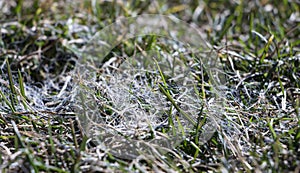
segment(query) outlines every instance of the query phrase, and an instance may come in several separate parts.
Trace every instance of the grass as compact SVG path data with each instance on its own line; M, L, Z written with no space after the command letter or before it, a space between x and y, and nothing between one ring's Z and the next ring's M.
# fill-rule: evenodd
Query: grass
M246 1L185 1L133 1L129 2L117 1L61 1L51 0L41 1L37 0L7 1L0 0L0 75L0 172L155 172L159 171L170 172L298 172L300 168L300 65L300 48L299 1ZM75 111L78 101L74 96L76 80L82 81L84 85L96 86L94 93L101 104L98 108L100 112L117 118L109 119L110 122L118 124L117 119L121 117L108 100L118 98L112 94L104 93L95 81L89 81L77 74L75 70L84 48L95 33L121 16L129 17L147 13L172 15L187 22L196 24L198 29L216 52L224 70L226 79L222 97L225 101L222 108L217 107L212 100L214 91L209 82L209 75L199 67L193 69L197 76L198 86L194 88L201 102L198 103L198 115L185 114L177 101L176 87L167 82L169 76L161 69L158 74L147 73L149 83L157 81L159 88L152 87L162 92L159 96L167 101L161 105L165 110L160 115L166 115L168 126L160 126L156 130L150 122L150 131L142 132L133 137L129 135L132 131L121 131L124 135L134 139L143 137L148 140L155 139L154 136L172 137L172 127L180 129L176 133L183 141L162 154L150 144L151 153L141 153L133 159L126 159L118 157L89 138L81 126ZM175 52L174 46L184 47L179 43L154 36L147 36L130 40L118 44L104 60L108 63L115 56L129 57L136 54L142 55L144 50L159 49L169 53ZM131 91L136 98L134 103L152 112L147 103L156 103L157 95L142 96L144 91L132 87ZM202 128L217 127L208 142L201 144L200 137ZM179 115L173 114L176 110L192 120L195 127L187 127ZM211 125L208 118L209 112L217 117L217 126ZM187 57L193 58L190 52L185 52L181 60L186 64L190 63ZM105 74L97 67L89 66L100 71L96 79L98 83ZM116 91L116 88L103 85L107 90ZM128 113L138 113L129 109Z

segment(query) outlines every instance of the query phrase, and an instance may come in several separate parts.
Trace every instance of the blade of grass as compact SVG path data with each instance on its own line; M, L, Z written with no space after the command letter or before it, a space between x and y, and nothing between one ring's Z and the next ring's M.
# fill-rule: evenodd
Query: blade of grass
M272 42L273 42L274 36L275 35L271 35L271 37L269 38L265 47L262 55L259 62L260 62L261 65L264 61L264 60L268 54L268 51L270 47Z
M198 116L196 130L195 138L195 142L198 146L199 142L199 137L200 133L199 132L201 128L204 124L206 120L207 117L206 116L201 120L200 116L202 115L204 106L202 105L200 112Z
M6 104L11 110L13 113L16 112L16 111L13 105L11 105L11 103L6 97L0 89L0 95L4 100Z
M75 148L78 149L78 142L77 141L75 129L73 121L70 119L69 121L71 126L71 130L74 143Z
M56 166L59 166L58 160L55 154L54 154L56 151L54 144L52 132L52 127L50 122L50 118L48 121L48 127L49 141L51 148L50 146L51 152L54 156Z
M14 87L12 75L10 65L8 59L6 59L7 70L8 72L9 84L11 92L9 98L10 96L11 107L12 105L13 110L17 110L15 108L15 104L17 100L16 97L17 94Z
M11 123L13 127L17 140L18 138L18 142L21 146L21 147L25 149L25 151L26 157L32 167L35 172L39 172L34 162L34 160L30 152L22 140L22 138L17 126L15 122L12 119Z
M160 84L158 84L158 85L160 89L167 98L172 104L178 112L184 116L187 120L195 126L196 126L196 122L185 112L177 105L175 101L169 93L168 90L164 90L166 89Z
M25 110L28 110L28 107L25 101L27 99L24 86L23 78L21 74L20 70L18 70L18 79L20 90L21 96L25 99L21 99L22 101L23 107L24 105Z
M274 140L278 139L277 138L277 135L273 127L273 124L274 120L272 117L270 121L268 118L268 123L267 123L272 135Z
M26 97L26 95L24 85L23 78L21 74L20 70L18 70L18 79L20 87L21 94L25 99Z
M82 140L80 144L80 151L85 151L86 149L86 144L89 138L85 135L82 137Z

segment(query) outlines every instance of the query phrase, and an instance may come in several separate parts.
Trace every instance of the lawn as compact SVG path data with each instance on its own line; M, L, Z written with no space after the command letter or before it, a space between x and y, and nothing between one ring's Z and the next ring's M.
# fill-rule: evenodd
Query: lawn
M234 0L204 1L180 0L169 1L148 0L127 2L118 0L0 0L0 172L300 172L300 2L296 0Z

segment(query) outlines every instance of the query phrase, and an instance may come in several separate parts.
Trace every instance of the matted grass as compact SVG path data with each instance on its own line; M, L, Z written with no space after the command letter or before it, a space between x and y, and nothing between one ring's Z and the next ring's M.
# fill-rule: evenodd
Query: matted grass
M123 172L202 172L299 172L300 168L300 51L300 1L232 1L224 0L216 2L206 1L184 1L133 1L129 3L121 1L104 1L90 0L76 1L36 0L10 1L0 0L0 68L0 171L5 172ZM226 78L224 113L220 117L219 128L208 142L202 145L192 135L167 154L163 155L156 153L152 155L141 154L134 159L120 159L86 137L79 124L74 109L76 102L74 98L74 69L83 48L96 32L115 21L120 16L128 17L148 13L173 15L189 23L196 25L204 38L210 43L222 62ZM107 58L117 55L131 55L134 45L130 40L117 46ZM137 45L146 50L149 45L172 51L172 46L169 47L147 36ZM202 91L209 101L209 87ZM201 123L205 123L205 119L201 119Z

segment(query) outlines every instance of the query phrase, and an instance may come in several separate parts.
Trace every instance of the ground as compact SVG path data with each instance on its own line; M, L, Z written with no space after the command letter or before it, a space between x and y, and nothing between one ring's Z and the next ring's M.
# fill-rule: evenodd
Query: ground
M0 74L0 172L173 172L299 172L300 168L300 48L300 2L296 0L256 0L184 1L176 0L171 2L150 0L128 2L116 0L84 0L80 1L62 0L24 0L16 1L0 0ZM199 141L198 132L208 121L205 117L205 107L197 116L198 125L188 130L189 135L182 135L183 139L178 145L171 147L168 153L141 154L133 158L123 158L97 144L87 135L82 127L76 106L80 105L76 96L76 86L81 75L76 70L79 62L84 56L83 52L96 32L111 24L121 17L132 17L142 14L161 14L176 17L197 28L203 38L208 44L210 50L215 52L222 68L225 80L223 88L223 111L217 115L218 119L216 129L211 138L204 144ZM184 47L175 41L168 42L155 36L145 36L138 39L129 39L117 45L105 58L104 63L117 56L133 56L135 50L147 50L153 48L170 52L176 47ZM176 108L177 102L172 102L174 88L163 79L165 75L158 75L162 84L158 84L161 95L166 101L163 106ZM209 83L210 78L206 72L201 72L206 87L199 88L202 104L210 103L214 95L210 92L214 86ZM101 104L98 111L103 115L118 115L117 111ZM90 64L100 74L94 82L100 83L104 69L102 64ZM95 96L96 100L101 101L103 92L99 87L89 96ZM157 98L149 96L144 99L137 91L138 104ZM162 127L153 130L168 135ZM112 94L106 93L105 98L117 98ZM202 69L197 67L192 73L198 74ZM171 113L164 115L170 119L175 117ZM177 128L186 130L184 124ZM188 51L185 57L193 57ZM185 115L180 110L176 109L178 114ZM106 89L113 89L106 85ZM183 61L187 64L191 61Z

